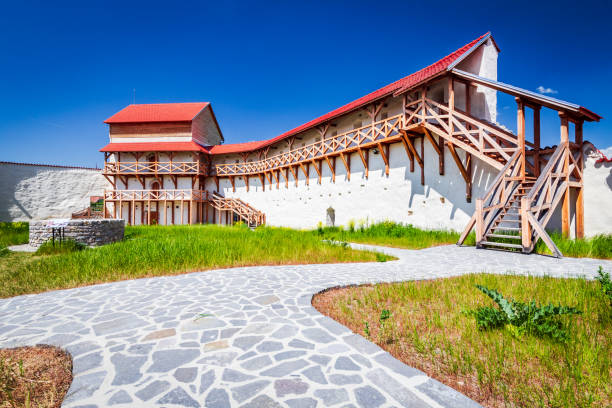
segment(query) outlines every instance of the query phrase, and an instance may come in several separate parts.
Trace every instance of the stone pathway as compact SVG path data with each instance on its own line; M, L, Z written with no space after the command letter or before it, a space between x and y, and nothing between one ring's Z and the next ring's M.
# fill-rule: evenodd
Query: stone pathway
M612 262L587 259L556 259L542 256L480 250L468 247L446 246L416 251L385 248L377 249L399 257L398 261L382 263L255 267L208 271L177 276L133 280L0 300L0 348L44 343L62 346L72 354L74 362L74 379L63 405L69 407L136 406L229 407L434 407L478 407L475 402L397 360L372 343L316 311L311 305L312 294L333 286L374 282L438 278L476 272L545 274L555 276L594 276L599 265L612 272Z

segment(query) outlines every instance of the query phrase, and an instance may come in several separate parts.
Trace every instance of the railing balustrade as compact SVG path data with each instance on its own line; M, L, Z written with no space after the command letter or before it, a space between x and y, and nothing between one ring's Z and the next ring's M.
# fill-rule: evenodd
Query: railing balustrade
M207 167L204 163L198 161L180 162L143 162L122 161L118 162L109 162L105 163L104 170L105 174L176 174L205 174Z
M203 201L209 201L210 197L208 191L203 190L181 189L175 190L109 190L105 191L105 201L138 201L157 200L178 201L182 200Z

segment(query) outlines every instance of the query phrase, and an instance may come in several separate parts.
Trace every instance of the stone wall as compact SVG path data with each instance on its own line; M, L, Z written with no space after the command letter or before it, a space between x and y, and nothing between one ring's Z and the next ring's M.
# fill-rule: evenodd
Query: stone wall
M54 218L69 218L72 213L83 209L89 206L89 196L102 196L105 189L112 188L97 169L31 164L4 162L0 162L0 221L23 221L40 220Z
M72 240L93 247L123 240L125 224L124 220L110 219L76 219L74 220L57 220L35 221L29 223L29 245L37 248L45 242L52 239L52 227L64 227L64 238Z

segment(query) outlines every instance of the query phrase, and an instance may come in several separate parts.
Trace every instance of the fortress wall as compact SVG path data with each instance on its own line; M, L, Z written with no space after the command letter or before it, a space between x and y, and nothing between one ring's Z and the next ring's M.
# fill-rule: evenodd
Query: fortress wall
M93 169L0 162L0 221L20 221L41 220L53 218L69 218L73 212L86 208L90 205L89 197L93 195L103 195L104 190L111 187L98 170Z

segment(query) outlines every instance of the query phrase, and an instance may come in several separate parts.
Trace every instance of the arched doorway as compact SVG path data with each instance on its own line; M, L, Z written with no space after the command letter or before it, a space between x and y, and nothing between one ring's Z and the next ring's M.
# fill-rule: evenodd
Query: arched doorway
M330 206L326 211L326 226L330 227L334 227L335 223L335 209Z
M150 225L157 225L159 222L159 216L158 205L159 201L149 201L149 207L146 212L150 212L150 217L148 213L146 215L146 219ZM157 200L159 196L158 192L161 188L159 181L153 181L150 186L150 190L155 192L151 195Z

